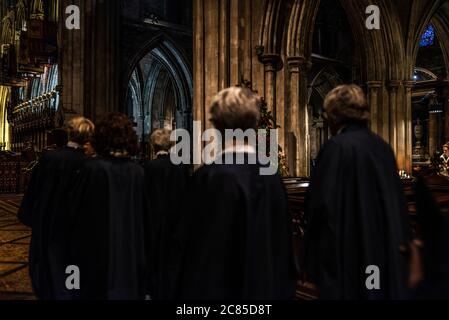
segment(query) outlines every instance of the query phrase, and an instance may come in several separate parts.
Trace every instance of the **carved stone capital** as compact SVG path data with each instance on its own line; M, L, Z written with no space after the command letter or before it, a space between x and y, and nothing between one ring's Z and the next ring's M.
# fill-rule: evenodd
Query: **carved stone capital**
M382 81L368 81L367 84L368 94L370 97L377 94L382 85Z
M304 57L305 56L292 56L287 58L287 62L290 70L292 72L308 72L311 70L312 66L312 62Z
M259 56L259 61L266 67L268 71L272 71L276 72L282 70L282 69L284 65L283 61L280 55L276 54L263 54Z
M375 89L379 89L382 85L382 81L378 81L377 80L373 81L369 81L367 82L367 86L369 90Z
M388 83L388 88L392 91L397 91L402 82L399 80L390 80Z
M415 86L415 82L413 81L404 81L403 83L405 88L408 90L410 90Z

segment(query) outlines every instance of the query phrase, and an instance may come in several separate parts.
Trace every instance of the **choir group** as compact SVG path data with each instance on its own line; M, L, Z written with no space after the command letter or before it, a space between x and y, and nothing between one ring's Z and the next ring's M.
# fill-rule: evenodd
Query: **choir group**
M312 175L306 203L307 230L305 238L304 267L296 269L292 244L292 223L283 182L279 175L260 175L263 164L245 161L240 165L217 161L192 170L187 165L171 163L170 154L173 144L168 130L156 130L150 138L155 160L140 163L135 160L138 152L138 140L131 121L123 114L109 113L95 125L83 117L71 119L67 124L68 142L64 147L45 153L35 169L19 212L19 219L33 230L30 252L30 276L38 299L140 300L293 300L297 279L305 277L317 285L320 299L410 299L424 279L412 264L417 248L411 236L406 204L393 152L383 140L369 130L370 111L361 88L346 84L335 89L325 98L324 115L334 137L322 148ZM248 89L233 87L221 92L213 101L210 114L211 122L218 131L258 129L260 97ZM253 148L235 148L235 140L224 142L227 147L217 157L241 157L247 160L251 154L258 151ZM79 287L67 286L67 267L79 269ZM368 287L366 269L377 270L377 285Z

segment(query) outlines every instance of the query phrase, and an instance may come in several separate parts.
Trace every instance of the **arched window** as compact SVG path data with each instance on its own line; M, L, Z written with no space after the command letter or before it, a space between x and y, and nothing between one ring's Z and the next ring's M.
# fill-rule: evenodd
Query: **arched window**
M420 47L426 47L434 45L435 41L435 31L433 26L431 25L430 24L422 36L420 42Z
M166 128L171 129L182 128L190 130L192 96L193 86L191 72L182 55L171 42L165 40L160 42L157 46L151 48L137 63L133 71L128 85L126 102L129 115L135 122L137 132L142 141L155 129L160 128Z

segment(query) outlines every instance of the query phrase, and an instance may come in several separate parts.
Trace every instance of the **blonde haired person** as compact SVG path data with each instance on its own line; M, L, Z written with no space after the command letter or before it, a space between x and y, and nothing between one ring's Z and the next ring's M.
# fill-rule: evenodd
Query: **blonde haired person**
M75 117L68 121L67 126L67 130L69 142L71 142L78 145L82 145L90 141L94 133L95 126L92 121L86 118L82 117Z
M331 91L327 96L324 103L324 114L333 136L323 147L319 154L316 167L313 172L307 198L307 220L305 262L307 280L317 284L321 300L351 300L358 299L389 300L406 299L408 295L408 258L406 254L410 245L409 227L406 203L394 154L390 146L369 129L370 111L363 90L355 85L342 85ZM379 270L381 274L378 282L367 287L367 276Z
M67 229L69 224L67 203L73 184L74 179L80 169L87 158L82 147L91 140L94 129L93 122L80 116L69 121L66 128L69 138L68 144L64 147L45 153L39 161L33 172L19 211L18 216L22 223L32 228L32 237L30 251L29 271L35 293L38 298L46 300L59 299L65 299L66 295L63 276L64 276L65 252L63 245L67 239Z
M92 145L92 140L95 128L95 127L92 121L86 118L82 117L75 117L68 121L66 128L68 137L68 147L77 148L82 148L87 156L95 156L95 151Z
M76 220L68 235L73 241L67 244L66 250L69 255L70 265L78 266L82 274L80 290L71 291L72 298L78 300L140 300L145 298L147 270L151 270L152 259L146 259L150 256L153 233L146 232L153 222L147 217L152 211L147 209L144 175L142 167L132 159L138 154L138 139L131 120L125 114L113 112L105 115L97 122L93 139L93 144L98 156L85 162L76 178L70 200L70 215Z
M248 143L239 149L229 142L223 153L236 158L246 159L243 164L224 164L214 163L205 165L196 171L189 186L189 205L186 211L181 242L183 249L179 298L187 300L288 300L294 298L295 280L292 245L291 217L287 209L287 197L283 183L278 174L268 175L261 175L262 165L249 161L250 154L256 152L255 147ZM210 108L211 121L217 130L221 132L230 129L244 131L257 128L260 117L260 97L247 88L233 87L221 91L214 99Z
M153 151L156 156L157 157L163 155L168 155L170 151L170 149L174 146L174 142L170 141L171 130L165 129L156 129L152 134L150 138L150 143L152 147Z
M223 134L226 129L241 129L244 131L248 129L257 129L260 117L260 110L261 98L248 88L232 87L222 91L214 97L210 109L211 118L210 119L215 128Z

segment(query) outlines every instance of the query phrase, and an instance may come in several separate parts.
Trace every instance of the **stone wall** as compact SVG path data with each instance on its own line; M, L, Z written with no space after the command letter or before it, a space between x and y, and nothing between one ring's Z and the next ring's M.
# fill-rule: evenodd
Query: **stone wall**
M280 144L286 151L292 173L297 176L306 176L310 175L309 118L310 111L307 100L307 89L309 72L311 65L311 46L315 21L320 2L316 0L212 0L206 1L194 0L194 103L195 107L194 118L204 122L208 128L208 107L213 96L223 88L239 83L242 78L250 80L255 88L264 96L282 128L280 135ZM447 37L449 30L442 16L442 1L418 0L409 1L365 0L345 0L340 2L347 14L360 56L359 83L366 91L372 111L372 129L390 143L396 154L399 168L411 173L412 159L412 142L411 97L414 84L412 78L420 36L430 22L439 17L440 24L435 24L441 37ZM381 13L381 30L368 30L365 24L367 17L365 10L371 4L379 5Z

